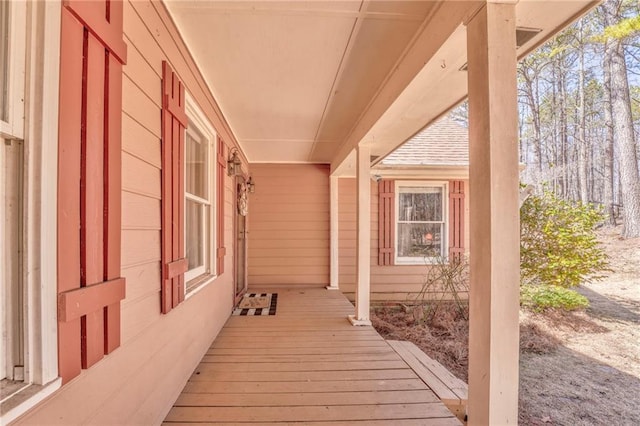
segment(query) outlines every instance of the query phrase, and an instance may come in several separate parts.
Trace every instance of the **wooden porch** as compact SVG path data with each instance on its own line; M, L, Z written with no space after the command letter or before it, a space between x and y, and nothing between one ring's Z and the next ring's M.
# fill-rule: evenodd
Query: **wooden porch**
M353 327L346 316L354 312L354 307L339 291L312 288L251 290L278 294L276 316L231 316L194 372L166 418L165 424L195 423L256 425L293 423L297 424L436 425L460 425L459 421L410 367L371 326Z

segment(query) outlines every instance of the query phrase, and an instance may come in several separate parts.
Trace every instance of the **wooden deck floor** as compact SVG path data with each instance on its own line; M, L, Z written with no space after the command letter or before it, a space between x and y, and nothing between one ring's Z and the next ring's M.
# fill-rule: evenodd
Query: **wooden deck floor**
M270 289L264 292L278 292L277 312L276 316L232 316L199 364L165 420L165 424L196 423L258 425L271 424L344 425L457 425L461 424L425 384L372 327L352 327L346 316L353 313L353 307L339 291L319 289L286 290Z

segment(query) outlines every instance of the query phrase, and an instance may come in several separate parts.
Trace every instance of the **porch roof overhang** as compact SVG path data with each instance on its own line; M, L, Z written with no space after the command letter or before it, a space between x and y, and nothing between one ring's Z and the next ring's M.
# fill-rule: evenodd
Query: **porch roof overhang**
M443 165L421 166L384 166L378 165L371 169L372 178L376 180L381 179L409 179L413 180L418 179L432 179L443 180L460 179L464 180L469 178L469 170L468 166L462 165Z
M467 74L463 69L467 60L466 23L486 1L312 1L236 2L177 0L164 0L168 9L249 162L295 163L331 163L334 176L353 167L353 149L360 144L368 145L374 164L467 97ZM598 3L590 0L504 0L516 4L517 27L535 29L533 37L518 47L518 56L522 57Z

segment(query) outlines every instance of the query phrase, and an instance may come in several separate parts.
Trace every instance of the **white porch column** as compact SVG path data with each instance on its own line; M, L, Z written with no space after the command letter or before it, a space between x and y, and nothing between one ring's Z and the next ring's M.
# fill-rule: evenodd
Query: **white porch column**
M369 316L370 302L370 249L371 245L370 241L371 237L371 197L370 190L371 186L370 175L370 147L360 145L356 148L357 156L357 168L356 172L357 182L357 232L356 265L356 291L355 295L356 303L356 314L348 317L353 325L371 325Z
M339 199L338 180L338 176L330 176L330 284L326 288L331 290L335 290L339 289L339 210L338 203Z
M469 388L468 417L469 425L517 424L519 336L519 255L518 162L516 74L515 4L507 0L502 3L488 1L469 22L467 32L470 153L470 241L471 255L469 365Z

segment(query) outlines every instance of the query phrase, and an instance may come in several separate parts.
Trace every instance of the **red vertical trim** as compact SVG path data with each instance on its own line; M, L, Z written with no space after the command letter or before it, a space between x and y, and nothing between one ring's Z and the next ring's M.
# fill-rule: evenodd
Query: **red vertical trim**
M449 258L452 260L459 260L464 254L464 200L465 196L464 191L464 181L449 181Z
M58 234L57 245L57 286L58 294L80 288L80 188L77 183L80 179L82 92L83 59L84 28L69 14L63 11L62 15L59 126L59 164L64 166L59 168L57 230ZM80 318L65 322L59 322L58 331L59 365L59 374L65 382L79 374L81 370ZM71 185L64 184L68 182L76 183Z
M184 168L186 163L185 156L185 126L180 126L178 137L178 184L176 198L178 200L178 218L177 222L178 226L178 243L177 260L185 259L185 201L185 177ZM177 278L177 285L178 303L184 301L185 291L185 280L184 273L180 273ZM184 107L184 91L181 85L181 103ZM184 262L188 267L188 262Z
M103 189L104 185L104 112L105 61L104 48L92 35L85 31L87 42L86 64L85 68L86 96L83 103L85 104L83 120L86 138L83 142L83 159L81 181L81 223L81 244L84 255L81 267L83 274L82 287L104 281L104 239L103 235L104 199ZM102 358L104 353L104 321L102 310L87 314L82 321L82 368L88 368Z
M172 229L172 215L173 195L171 183L172 181L172 146L170 142L172 133L172 119L171 114L167 111L163 109L162 116L162 221L162 230L161 234L162 252L162 262L163 268L161 292L162 300L161 305L162 313L167 313L171 310L173 305L172 294L172 281L164 272L164 266L173 260Z
M172 121L172 133L170 142L172 145L172 157L171 161L173 178L171 183L172 189L172 227L171 231L172 235L171 239L172 243L172 261L179 259L179 250L182 243L180 239L180 206L183 202L179 196L180 192L180 187L179 189L181 171L180 154L180 134L181 128L175 117ZM179 290L179 276L172 279L172 306L175 307L180 303Z
M378 184L378 197L379 203L378 224L379 228L378 243L378 265L394 265L395 249L395 182L392 180L381 180Z
M107 95L106 110L105 161L106 176L105 181L105 229L104 233L107 237L105 241L105 281L119 278L121 273L121 151L122 107L122 64L112 55L108 55L106 68L108 73L106 88ZM105 313L105 354L110 353L120 346L120 303L107 305ZM119 14L112 14L115 8L111 7L112 19L117 18L122 19L121 8Z
M226 252L224 237L224 225L225 213L224 208L225 196L226 160L226 147L222 138L218 137L217 162L217 246L216 257L217 261L216 270L218 275L222 275L224 272L224 259Z
M94 36L118 58L121 63L126 63L127 47L123 40L123 10L121 1L111 0L64 0L64 4L69 11L75 15ZM109 2L109 8L107 8L106 2Z
M185 129L188 121L186 116L184 87L167 62L163 61L162 67L163 73L162 96L163 103L162 118L162 265L161 310L165 314L184 300L184 273L185 267L184 224L184 157Z
M60 88L58 206L58 308L59 372L64 384L80 373L81 368L88 368L120 345L120 300L125 297L125 281L120 276L120 263L121 119L122 64L126 55L126 46L122 40L122 1L110 0L110 23L107 17L106 2L68 2L62 12Z

